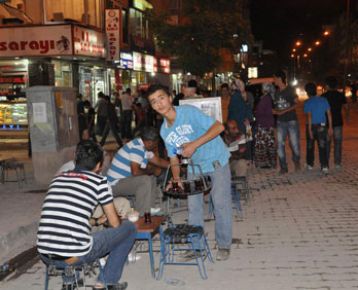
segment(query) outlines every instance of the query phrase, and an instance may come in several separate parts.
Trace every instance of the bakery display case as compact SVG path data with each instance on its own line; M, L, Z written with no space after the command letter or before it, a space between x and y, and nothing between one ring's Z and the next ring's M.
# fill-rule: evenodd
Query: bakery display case
M4 129L9 130L14 129L14 130L18 129L22 129L25 127L27 128L28 123L27 114L27 106L26 102L0 102L0 129Z

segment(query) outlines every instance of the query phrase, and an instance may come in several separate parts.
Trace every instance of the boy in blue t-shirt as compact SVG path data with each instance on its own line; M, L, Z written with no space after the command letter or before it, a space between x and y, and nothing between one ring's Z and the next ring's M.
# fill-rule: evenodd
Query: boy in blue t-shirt
M314 163L314 144L316 140L318 142L319 154L319 158L321 165L321 169L324 174L328 173L327 145L327 130L330 136L332 135L332 121L329 103L326 99L317 95L317 89L315 83L308 83L305 85L305 89L309 98L304 104L304 113L307 114L306 136L307 142L307 153L306 157L308 170L312 170ZM327 118L328 120L328 125L327 122Z
M160 133L164 141L170 161L173 178L182 189L183 187L180 177L179 159L176 155L180 147L182 157L191 158L193 164L199 164L203 173L211 176L212 184L211 195L214 207L215 221L215 235L218 246L217 260L225 260L229 258L232 239L232 215L231 192L231 176L229 164L230 153L219 135L224 131L224 126L219 122L206 115L201 111L195 107L187 105L175 107L172 104L172 98L167 88L161 85L152 85L147 92L148 100L154 110L164 118ZM204 226L203 197L203 193L188 196L189 219L189 224L194 225ZM188 174L194 174L192 171Z

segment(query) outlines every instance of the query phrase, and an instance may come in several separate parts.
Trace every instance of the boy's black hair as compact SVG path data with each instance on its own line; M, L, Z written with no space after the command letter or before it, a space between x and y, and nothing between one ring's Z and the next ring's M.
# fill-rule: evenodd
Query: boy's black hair
M151 95L160 90L162 90L169 96L170 96L170 92L168 87L158 83L159 84L154 84L150 85L150 86L147 91L146 94L146 98L147 98Z
M150 141L158 141L159 139L159 133L157 129L153 127L145 127L141 130L140 137L141 137L143 141L149 140Z
M188 87L193 88L197 88L197 81L193 79L192 79L188 81Z
M86 140L79 142L76 148L75 161L75 165L81 169L91 171L95 168L98 163L102 164L103 162L103 151L100 145L91 140Z
M305 85L305 90L307 93L309 97L314 96L318 95L317 94L317 88L316 84L315 84L311 82Z

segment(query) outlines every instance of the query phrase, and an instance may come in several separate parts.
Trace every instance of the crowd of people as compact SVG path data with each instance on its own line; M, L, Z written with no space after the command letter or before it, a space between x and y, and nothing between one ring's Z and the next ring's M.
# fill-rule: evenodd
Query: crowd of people
M77 146L74 158L60 168L50 185L43 206L39 225L37 246L41 258L46 264L53 263L58 266L77 265L91 262L108 255L105 266L101 269L95 289L126 289L127 283L119 282L127 256L134 243L136 230L132 222L121 220L132 207L142 216L149 212L153 214L159 212L163 195L161 186L164 171L170 166L172 177L164 190L169 190L175 182L179 188L184 189L180 168L179 150L182 157L191 159L192 163L199 165L203 174L210 176L211 180L210 198L215 218L215 238L218 248L216 259L220 261L229 259L232 240L232 212L234 191L231 185L232 176L247 176L248 167L254 164L257 168L275 169L279 163L280 174L288 173L285 146L288 138L295 170L301 170L300 127L296 112L298 100L293 88L288 85L285 73L279 70L273 77L262 80L260 97L255 100L252 93L247 90L243 81L237 78L230 84L223 83L220 87L222 123L191 105L179 105L180 100L190 98L202 98L195 80L189 81L179 94L172 94L167 87L157 84L151 85L146 92L141 92L135 100L129 88L121 94L115 94L114 103L102 93L97 94L99 99L95 107L78 97L77 107L81 140ZM336 169L342 166L342 128L343 124L342 109L346 104L346 97L337 90L337 80L333 77L327 77L327 92L318 97L315 83L307 83L305 89L309 98L305 101L307 153L306 158L307 170L312 170L314 165L314 143L318 143L321 171L328 174L331 139L334 145L334 162ZM188 196L188 224L204 227L204 192ZM110 130L120 146L114 156L102 149ZM92 234L91 227L104 224L109 227ZM73 285L73 279L64 276L64 287ZM189 166L188 175L193 178L197 174ZM185 258L194 258L199 254L192 251ZM135 116L135 126L131 125Z

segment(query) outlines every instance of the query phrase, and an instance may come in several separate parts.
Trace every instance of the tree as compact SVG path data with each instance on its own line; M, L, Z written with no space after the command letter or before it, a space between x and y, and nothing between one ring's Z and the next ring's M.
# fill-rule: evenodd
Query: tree
M189 72L196 75L202 75L207 72L211 72L221 64L220 53L220 49L228 49L233 53L237 52L241 43L246 42L251 42L251 35L248 17L244 17L244 0L229 1L225 0L182 0L182 8L179 15L183 15L179 24L174 24L170 22L170 14L164 13L152 12L149 19L159 48L165 53L174 56L177 63L185 72Z

